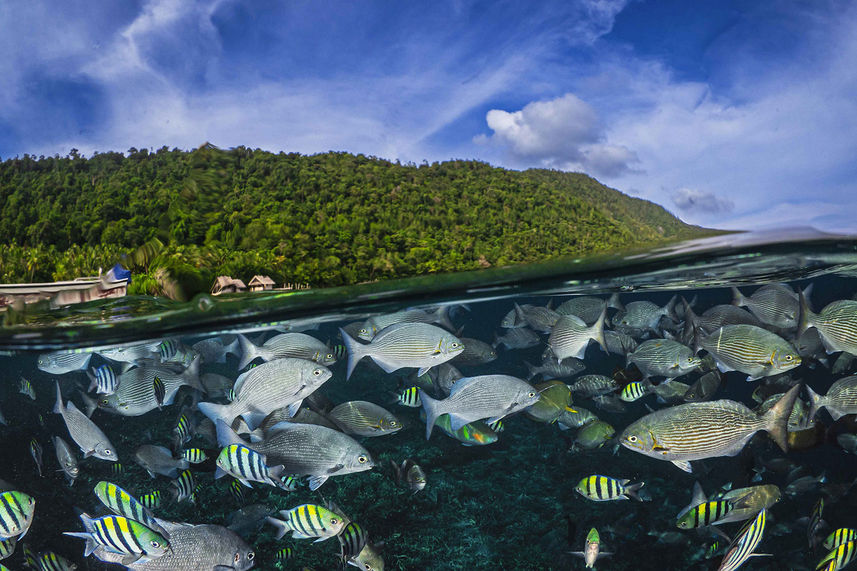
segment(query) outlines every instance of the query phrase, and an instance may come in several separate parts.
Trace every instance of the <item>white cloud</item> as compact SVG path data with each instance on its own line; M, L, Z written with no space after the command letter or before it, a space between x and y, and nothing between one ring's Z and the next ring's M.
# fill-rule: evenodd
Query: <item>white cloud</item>
M711 215L731 212L734 208L734 202L730 199L716 196L713 192L687 188L681 188L672 193L672 203L683 213L695 213L703 215Z

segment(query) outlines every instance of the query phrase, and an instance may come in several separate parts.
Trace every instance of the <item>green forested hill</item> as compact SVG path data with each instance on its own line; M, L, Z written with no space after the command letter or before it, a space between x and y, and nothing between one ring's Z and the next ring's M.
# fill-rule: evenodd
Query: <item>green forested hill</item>
M147 255L137 258L138 271L149 271L156 266L193 277L199 283L189 289L207 288L214 276L223 273L247 279L255 273L269 274L277 281L307 282L314 285L333 285L431 272L463 270L603 251L612 248L700 235L704 230L684 224L658 205L624 195L582 174L542 170L512 171L469 160L407 166L367 156L333 152L309 156L236 148L225 152L207 145L190 152L166 149L103 153L86 159L74 151L67 157L13 158L0 163L0 236L0 281L64 279L109 266L123 254L149 242Z

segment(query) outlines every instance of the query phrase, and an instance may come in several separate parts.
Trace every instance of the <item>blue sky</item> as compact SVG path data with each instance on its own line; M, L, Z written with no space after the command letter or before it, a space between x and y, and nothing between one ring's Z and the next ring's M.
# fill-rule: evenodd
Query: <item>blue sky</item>
M656 201L689 222L728 229L810 224L827 231L857 231L857 15L854 2L557 0L497 2L454 0L423 2L148 0L97 3L67 0L2 3L0 18L0 159L28 153L48 155L162 146L192 148L207 140L221 147L244 146L307 153L341 150L419 163L454 158L476 159L511 168L545 167L585 172L624 192Z

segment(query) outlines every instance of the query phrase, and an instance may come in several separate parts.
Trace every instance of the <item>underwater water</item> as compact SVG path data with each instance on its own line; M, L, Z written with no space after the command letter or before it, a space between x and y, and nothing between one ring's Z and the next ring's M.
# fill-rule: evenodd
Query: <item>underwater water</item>
M601 552L611 553L594 564L599 569L718 569L729 542L758 511L730 491L751 486L775 486L760 544L742 569L812 569L829 551L821 543L834 529L857 527L857 447L856 398L831 399L833 383L856 373L857 365L841 345L857 345L857 332L842 313L825 320L828 305L857 295L857 240L794 233L787 237L722 237L667 249L452 276L437 276L330 290L196 299L186 304L126 298L55 309L43 307L7 312L0 335L2 442L0 491L19 490L36 500L32 524L2 564L11 569L26 569L25 545L36 558L52 551L82 569L114 569L103 550L84 558L85 539L62 534L85 531L78 514L108 515L93 490L100 481L112 482L137 497L160 490L163 501L150 511L161 521L234 527L241 539L224 534L222 569L342 569L340 540L276 539L277 528L264 518L306 503L326 506L362 526L378 556L350 561L357 568L413 570L584 569L584 559L568 552L583 551L590 528L599 530ZM348 445L370 459L351 471L336 461L319 471L331 476L312 491L305 471L287 489L256 481L236 495L233 476L216 477L215 461L227 443L205 411L216 411L240 435L260 425L250 449L285 429L248 406L244 420L203 403L228 404L233 381L245 372L246 385L234 387L237 400L263 401L263 394L247 395L249 381L285 353L318 360L332 375L303 398L304 420L349 433ZM757 424L741 433L737 449L690 461L691 473L666 460L634 451L622 432L653 411L718 402L723 398L743 404L743 422ZM428 441L422 407L403 406L398 399L411 386L430 399L443 400L464 379L503 374L532 383L538 404L503 417L501 432L478 422L456 440L436 424ZM176 501L175 474L151 476L134 458L142 445L164 446L178 460L185 449L200 449L208 459L189 465L195 501ZM73 401L104 432L119 462L84 456L62 415L54 413L59 384L63 402ZM713 502L721 493L719 511L747 510L745 520L680 530L676 519L691 502L695 482ZM388 373L374 361L386 329L379 326L375 339L345 342L341 328L356 338L376 320L407 309L423 310L408 314L417 326L386 353ZM575 489L592 474L643 484L636 498L594 502ZM584 353L561 361L570 370L531 374L531 366L555 364L564 345L555 329L571 322ZM298 332L327 346L317 354L299 342L250 360L273 337ZM763 401L800 384L798 402L774 420L757 409ZM644 360L638 347L657 338L684 345L688 354ZM393 414L400 427L370 407L360 417L331 414L334 405L367 400ZM59 464L53 437L65 439L80 467L72 486ZM668 437L687 443L704 426L698 411L690 413ZM87 373L111 371L119 382L114 399L97 393ZM126 560L131 569L211 569L203 556L191 557L197 566ZM396 478L395 467L408 459L425 473L424 488ZM599 400L571 387L585 375L601 375ZM730 349L715 339L727 327L753 323ZM430 336L435 365L418 378L416 361ZM654 455L680 447L661 438L663 425L644 427L656 442ZM576 301L585 296L601 299L606 312L584 315ZM788 428L789 451L783 452L769 435L775 423ZM734 286L742 293L742 314L707 312L735 300ZM307 452L288 447L267 458L271 467ZM714 434L734 434L736 417L718 416ZM503 400L497 378L487 378L484 398ZM452 404L454 414L476 410L476 396ZM821 498L823 524L808 533L808 521ZM829 400L815 415L806 386ZM176 442L176 426L184 415L188 440ZM465 347L477 353L447 352L452 337ZM683 357L690 371L667 380ZM158 407L158 383L165 383L167 396ZM171 541L175 557L190 544ZM39 467L32 452L34 439L42 451ZM148 412L125 410L129 398ZM275 559L282 548L292 548L288 559ZM245 519L231 514L252 505ZM339 447L327 439L315 448ZM349 357L357 362L346 380ZM272 374L272 388L285 373ZM357 361L354 352L371 352Z

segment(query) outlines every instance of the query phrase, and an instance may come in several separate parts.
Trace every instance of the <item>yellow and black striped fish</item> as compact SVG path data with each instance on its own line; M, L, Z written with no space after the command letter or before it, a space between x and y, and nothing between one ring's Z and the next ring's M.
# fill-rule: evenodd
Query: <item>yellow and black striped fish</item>
M132 556L122 563L131 563L145 554L148 558L162 557L169 549L169 543L162 535L138 522L119 515L112 515L96 518L92 518L83 512L80 517L86 532L64 532L65 535L87 539L87 549L93 548L97 545L103 546L109 551Z
M627 384L622 390L620 394L620 400L627 402L633 402L649 393L648 385L638 381L634 381Z
M9 557L14 553L17 542L17 535L9 538L0 540L0 560L3 560Z
M629 485L630 480L624 479L618 479L601 475L591 475L584 478L580 481L575 489L580 494L588 499L595 501L626 500L632 498L642 501L636 492L645 484L641 482Z
M824 507L824 499L820 497L813 507L809 520L807 530L807 536L810 549L815 549L818 541L816 534L820 527L822 522L822 514Z
M355 522L349 522L343 529L338 536L341 549L341 557L345 563L350 559L357 556L365 546L368 541L368 534L364 528Z
M229 474L248 487L252 487L249 482L260 482L274 486L278 486L278 481L283 469L282 465L267 467L265 456L241 444L232 444L223 448L216 461L217 469L216 478Z
M172 481L173 493L176 502L180 502L186 500L191 503L195 503L195 480L191 471L189 470L185 470L180 473L178 478Z
M766 521L766 509L763 508L755 518L748 521L735 537L727 549L726 553L717 571L734 571L740 567L747 559L751 557L762 538Z
M19 539L25 535L29 528L33 518L35 505L35 500L30 496L22 492L13 490L0 493L0 539L7 539L17 535Z
M192 430L190 422L188 418L185 414L181 414L173 431L176 448L180 448L184 444L191 440L192 434L191 435Z
M287 560L292 558L293 554L293 548L287 547L281 549L276 553L274 557L275 561L283 562Z
M716 500L704 502L693 507L680 515L677 521L677 527L681 529L692 529L716 524L734 509L734 503L728 500Z
M825 549L831 550L849 541L857 539L857 529L851 528L839 528L834 531L824 540L823 545Z
M191 448L182 451L182 457L189 462L193 464L197 464L203 462L208 458L204 451L199 448Z
M162 493L160 490L156 490L149 493L140 496L139 501L147 508L152 509L156 509L161 506L162 498Z
M344 518L320 505L314 504L303 504L289 510L281 510L280 513L286 521L271 517L266 521L277 528L276 538L280 539L291 530L293 538L298 539L318 538L322 540L337 535L344 528Z
M245 502L245 497L242 484L237 480L233 479L230 483L230 493L238 505L243 505Z
M422 404L419 394L419 390L417 386L413 386L406 389L400 394L398 396L398 403L404 406L414 408L420 407Z
M104 481L100 481L94 488L94 493L102 503L117 515L121 515L141 523L168 538L169 534L157 523L153 516L144 505L132 496L125 490L112 483Z
M156 402L159 410L162 409L166 393L166 388L163 381L161 380L159 376L155 376L153 380L153 390Z
M39 571L69 571L76 569L76 565L73 564L68 560L52 551L41 553L37 563Z
M857 542L851 540L840 545L831 551L820 561L816 567L817 571L821 570L828 571L838 571L848 565L854 558L857 553Z

